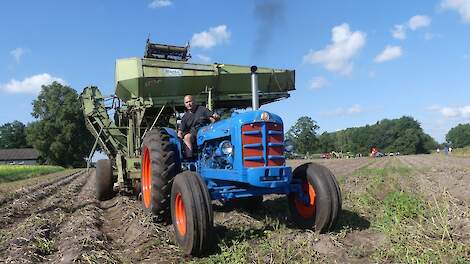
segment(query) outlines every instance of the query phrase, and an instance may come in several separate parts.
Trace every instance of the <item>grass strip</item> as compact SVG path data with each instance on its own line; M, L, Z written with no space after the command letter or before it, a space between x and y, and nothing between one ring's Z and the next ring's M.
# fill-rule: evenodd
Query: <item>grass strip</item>
M65 169L59 166L37 165L0 165L0 183L12 182L29 178L35 177L46 174L62 171Z

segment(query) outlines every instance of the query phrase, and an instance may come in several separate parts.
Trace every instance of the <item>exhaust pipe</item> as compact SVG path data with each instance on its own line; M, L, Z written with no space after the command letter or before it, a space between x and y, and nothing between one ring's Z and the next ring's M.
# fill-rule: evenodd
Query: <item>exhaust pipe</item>
M256 73L257 69L257 66L251 66L251 79L252 97L252 109L254 110L258 110L259 108L259 102L258 83L258 77Z

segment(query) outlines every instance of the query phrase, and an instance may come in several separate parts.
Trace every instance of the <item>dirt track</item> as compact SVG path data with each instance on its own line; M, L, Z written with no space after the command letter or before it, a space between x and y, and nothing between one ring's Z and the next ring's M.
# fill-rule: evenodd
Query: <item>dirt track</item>
M0 196L0 262L11 263L35 263L39 262L56 263L84 262L89 263L176 263L194 260L184 256L174 243L172 226L156 225L147 211L142 210L141 202L134 197L118 196L106 202L98 202L94 197L94 174L89 175L84 171L66 174L56 179ZM316 252L317 260L356 263L368 262L368 255L373 248L384 241L384 235L369 228L370 224L365 216L358 215L347 206L348 194L354 190L354 173L361 168L382 168L392 162L411 168L413 176L418 178L420 187L427 192L436 192L444 187L464 212L463 219L467 216L469 210L470 194L468 188L470 184L470 159L426 155L418 156L388 157L374 160L366 158L343 160L324 160L318 161L331 169L340 179L346 204L339 226L333 235L327 234L319 235L292 228L285 205L285 198L277 196L265 197L264 209L255 213L236 211L229 211L214 204L216 237L220 240L231 241L243 240L255 244L257 239L277 239L276 233L271 237L266 236L280 225L284 225L288 228L281 234L289 237L279 237L280 241L292 240L313 241L307 248ZM464 235L470 228L469 222L461 221L457 223L463 231L462 239L470 239ZM217 246L213 255L232 245L224 242ZM350 252L361 248L359 256ZM293 166L297 165L306 161L294 161ZM243 233L248 227L249 235ZM274 263L283 261L274 259ZM348 221L355 223L349 225Z

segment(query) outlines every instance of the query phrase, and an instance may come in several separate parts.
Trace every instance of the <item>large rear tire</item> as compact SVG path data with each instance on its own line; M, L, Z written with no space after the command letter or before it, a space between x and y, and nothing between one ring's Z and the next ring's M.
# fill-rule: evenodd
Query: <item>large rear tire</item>
M148 132L143 140L142 153L141 191L143 204L145 208L151 211L155 216L155 220L160 223L170 223L170 201L171 187L174 177L177 173L175 146L170 143L168 134L162 129L155 129Z
M95 185L96 193L96 198L100 201L108 200L112 198L114 193L113 190L113 178L112 163L110 159L106 159L104 160L98 160L96 167L96 176L95 174L96 181Z
M171 195L171 213L177 242L186 255L200 256L206 254L212 243L213 223L213 214L210 195L206 185L197 173L190 171L184 171L176 176L173 183Z
M321 165L313 163L306 163L296 168L293 173L293 180L301 183L303 195L308 197L308 202L302 200L299 193L292 193L288 195L289 207L293 220L300 228L309 229L313 229L320 233L327 232L333 228L341 211L342 201L340 188L332 172L327 168Z

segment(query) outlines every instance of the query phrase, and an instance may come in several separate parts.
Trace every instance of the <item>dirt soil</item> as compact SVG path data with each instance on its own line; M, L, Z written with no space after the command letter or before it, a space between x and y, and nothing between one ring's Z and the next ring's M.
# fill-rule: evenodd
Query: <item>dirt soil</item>
M137 197L118 195L109 201L100 202L96 200L94 190L95 180L93 171L65 171L58 177L47 178L42 182L0 194L0 263L157 263L210 262L211 256L215 256L239 241L247 241L252 245L256 245L260 239L279 240L281 244L290 241L311 241L307 248L315 252L316 260L337 263L366 263L373 262L369 258L375 248L386 242L384 234L370 227L369 217L354 212L349 206L344 207L338 226L333 233L319 235L312 232L295 229L292 225L288 214L285 197L274 195L265 197L263 209L256 212L249 212L224 208L219 203L214 203L215 219L215 237L219 243L209 257L200 259L184 256L175 243L173 227L155 224L149 212L145 211ZM465 219L470 209L470 159L451 157L440 155L418 155L416 156L386 157L375 159L366 158L334 160L315 160L331 169L338 178L343 192L343 200L347 201L349 194L355 191L354 182L357 171L363 168L383 168L391 163L397 163L410 169L414 178L418 179L417 187L430 197L434 194L444 192L451 196L455 203L464 213L457 224L462 231L462 238L470 243L470 219ZM289 260L271 259L269 254L261 257L259 262L282 263L289 263ZM298 160L289 163L294 167L308 161ZM278 226L285 226L286 231L277 234Z

